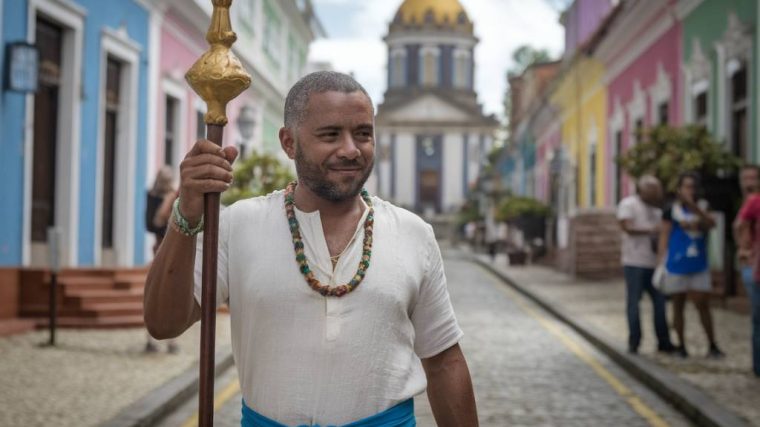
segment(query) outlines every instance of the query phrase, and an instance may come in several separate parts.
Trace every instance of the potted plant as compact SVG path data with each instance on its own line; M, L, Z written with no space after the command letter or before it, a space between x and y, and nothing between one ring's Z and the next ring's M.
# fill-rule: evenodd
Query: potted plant
M286 187L295 178L290 169L272 154L253 152L236 164L233 173L233 182L230 188L222 194L222 203L229 206L236 201L252 197L261 196Z
M550 212L549 207L540 201L529 197L508 197L498 206L496 214L496 220L506 222L518 229L523 233L523 240L529 244L536 239L543 239L545 232L545 221ZM528 254L524 247L519 247L509 246L507 252L511 265L521 265L527 262Z

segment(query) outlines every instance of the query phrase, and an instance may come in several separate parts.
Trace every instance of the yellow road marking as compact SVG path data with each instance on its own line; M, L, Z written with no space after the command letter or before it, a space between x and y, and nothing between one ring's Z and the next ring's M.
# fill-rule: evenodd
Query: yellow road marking
M557 322L548 318L527 304L524 297L505 285L496 284L497 288L508 295L521 309L533 318L547 330L556 337L574 354L593 369L595 373L609 384L629 405L632 409L654 427L666 427L670 425L616 377L560 327Z
M217 394L214 400L214 406L213 408L214 412L218 411L227 401L233 397L241 390L237 379L232 380L226 387ZM197 411L181 425L183 427L198 427L198 413Z

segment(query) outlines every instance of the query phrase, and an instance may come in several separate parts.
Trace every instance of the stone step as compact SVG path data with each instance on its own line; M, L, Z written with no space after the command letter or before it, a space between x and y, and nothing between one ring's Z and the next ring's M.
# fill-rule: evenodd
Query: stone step
M64 292L71 290L87 290L110 289L113 287L113 281L110 277L96 276L83 276L81 277L59 277L57 282L59 286L65 288ZM49 281L45 284L49 286Z
M137 315L142 315L143 311L143 304L141 300L140 302L125 302L87 303L80 307L73 308L63 307L60 311L61 317L73 317L77 316L86 317L115 317Z
M66 317L62 316L57 319L57 326L64 328L111 329L115 328L132 327L144 327L143 315L126 315L124 316L102 317ZM48 328L48 318L40 318L36 320L37 328Z
M36 321L29 319L25 319L14 318L10 319L4 319L0 320L0 337L4 336L8 336L28 332L34 330L36 325Z
M76 290L68 292L64 296L64 305L74 305L81 306L88 303L119 303L142 302L143 298L143 288L136 289L120 289Z
M144 288L145 284L145 277L143 277L142 280L137 281L133 280L117 280L113 282L113 288L120 290L140 290Z

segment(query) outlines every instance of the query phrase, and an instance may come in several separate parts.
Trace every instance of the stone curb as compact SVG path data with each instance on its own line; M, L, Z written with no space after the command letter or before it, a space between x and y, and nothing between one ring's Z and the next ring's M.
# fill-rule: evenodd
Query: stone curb
M113 418L99 425L101 427L145 427L152 426L181 405L197 393L199 385L199 367L198 362L178 376L158 387L121 411ZM217 377L235 364L230 348L217 350L215 357L215 377Z
M727 408L721 406L703 392L655 363L638 356L631 355L593 326L570 316L561 308L550 303L518 283L490 263L473 254L469 254L470 260L482 266L495 275L519 293L537 304L581 335L625 370L674 406L699 427L746 427L750 426L742 418Z

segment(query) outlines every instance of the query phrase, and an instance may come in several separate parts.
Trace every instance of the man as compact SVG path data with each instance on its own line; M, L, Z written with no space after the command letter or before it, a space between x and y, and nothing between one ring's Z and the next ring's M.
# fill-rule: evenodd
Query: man
M740 185L744 198L744 203L734 223L735 237L739 245L739 260L741 268L742 278L751 305L752 353L753 373L760 378L760 273L758 267L760 267L760 227L757 222L760 218L760 172L760 168L754 165L747 165L740 170Z
M439 426L477 426L476 406L467 365L458 343L462 336L449 300L440 252L431 227L414 215L361 191L371 172L374 158L374 107L365 90L353 78L333 71L309 74L294 85L286 98L284 127L278 132L282 148L295 163L298 181L282 191L236 203L221 212L219 234L218 301L229 303L233 349L243 396L243 426L270 425L311 425L414 426L412 397L426 390ZM237 156L233 146L221 149L206 141L198 141L181 164L181 186L171 228L150 270L145 292L145 318L149 331L158 338L176 337L200 318L200 248L193 234L202 217L203 193L226 190L232 179L230 162Z
M662 199L662 189L659 181L654 176L644 175L637 182L637 194L626 197L620 202L617 215L620 226L623 231L621 253L626 285L626 301L629 332L628 348L630 353L634 354L638 352L642 334L640 325L639 304L643 292L648 293L653 303L654 317L654 327L658 343L658 351L669 353L673 351L673 346L670 340L665 308L665 297L652 285L652 279L657 262L656 244L662 212L658 207Z

